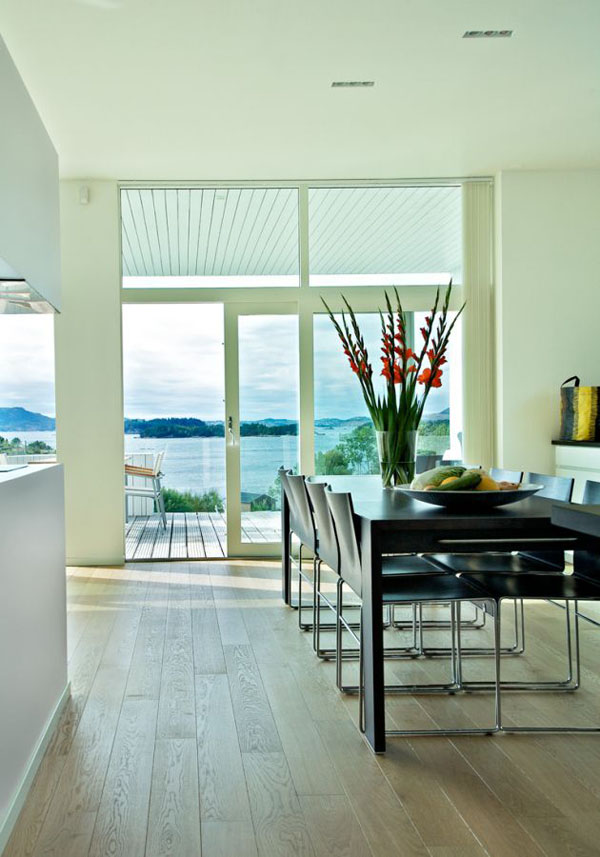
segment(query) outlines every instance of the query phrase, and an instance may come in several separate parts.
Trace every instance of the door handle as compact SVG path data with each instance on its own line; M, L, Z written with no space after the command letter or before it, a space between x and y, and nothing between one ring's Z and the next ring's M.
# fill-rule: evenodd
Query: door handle
M229 415L227 422L227 427L229 438L229 443L234 446L235 443L235 436L233 426L233 417Z

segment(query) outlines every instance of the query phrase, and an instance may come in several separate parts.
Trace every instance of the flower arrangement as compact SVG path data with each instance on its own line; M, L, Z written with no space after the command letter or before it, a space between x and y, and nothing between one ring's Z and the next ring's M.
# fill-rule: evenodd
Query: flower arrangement
M446 353L453 328L464 308L464 303L453 319L448 317L452 285L451 281L440 304L440 289L437 290L434 304L421 329L422 343L417 352L407 345L406 318L397 289L395 289L395 308L386 292L386 312L379 311L381 323L381 374L387 381L383 395L375 393L374 370L354 312L347 299L343 298L346 310L342 312L341 325L327 304L323 302L340 339L351 369L357 377L376 432L383 485L387 487L411 482L414 476L416 453L416 436L428 395L432 387L442 387L443 367L447 361Z

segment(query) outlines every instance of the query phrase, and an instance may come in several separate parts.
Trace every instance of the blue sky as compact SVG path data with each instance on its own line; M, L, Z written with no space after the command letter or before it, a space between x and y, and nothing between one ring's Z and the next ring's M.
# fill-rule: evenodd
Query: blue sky
M223 309L218 304L184 305L126 305L123 310L125 415L129 417L191 416L212 420L224 419ZM242 317L240 323L240 415L243 421L272 417L297 419L297 318L290 316ZM53 316L15 316L0 316L0 407L21 406L53 417L55 413L54 396ZM336 335L327 316L318 316L315 325L315 418L346 418L366 414L358 382L350 371ZM361 319L374 366L379 364L378 317L373 315ZM448 387L446 383L441 390L432 391L427 404L427 412L437 412L448 406Z

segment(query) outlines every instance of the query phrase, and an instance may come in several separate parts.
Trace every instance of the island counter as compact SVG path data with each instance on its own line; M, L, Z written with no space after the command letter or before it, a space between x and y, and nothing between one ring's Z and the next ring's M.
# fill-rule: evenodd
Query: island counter
M2 852L68 695L66 635L66 597L63 470L61 465L47 464L0 473L0 854Z

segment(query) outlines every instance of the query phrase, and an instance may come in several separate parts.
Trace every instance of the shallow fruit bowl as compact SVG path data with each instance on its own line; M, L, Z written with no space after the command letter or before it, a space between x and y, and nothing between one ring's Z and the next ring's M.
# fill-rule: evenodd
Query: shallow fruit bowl
M423 502L456 510L468 509L474 511L515 503L533 495L544 486L525 482L516 489L506 490L484 490L480 491L474 490L430 490L412 489L408 486L398 486L397 490L401 491L412 498Z

